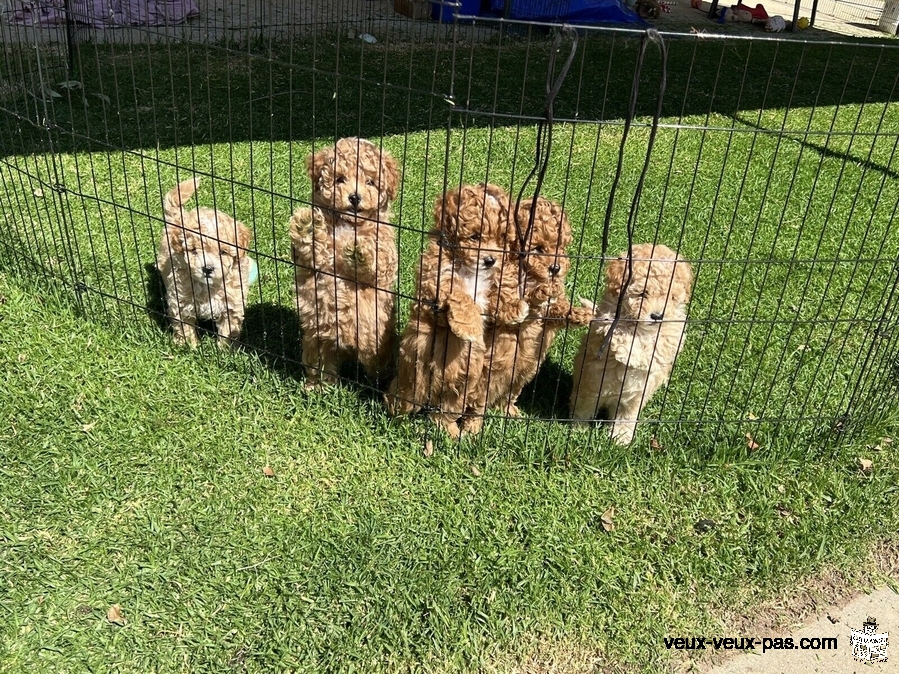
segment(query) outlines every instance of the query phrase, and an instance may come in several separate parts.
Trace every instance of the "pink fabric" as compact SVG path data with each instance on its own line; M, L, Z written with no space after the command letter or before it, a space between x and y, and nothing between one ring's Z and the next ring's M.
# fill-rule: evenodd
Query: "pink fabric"
M73 19L80 23L100 27L144 25L155 26L177 24L200 15L196 0L70 0L70 9ZM64 0L12 0L6 13L10 15L10 22L25 25L52 25L65 23Z

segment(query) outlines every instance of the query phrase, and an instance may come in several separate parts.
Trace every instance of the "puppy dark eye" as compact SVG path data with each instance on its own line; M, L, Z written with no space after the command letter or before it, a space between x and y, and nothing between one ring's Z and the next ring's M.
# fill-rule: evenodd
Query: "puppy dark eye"
M230 256L230 252L226 250L223 249L220 251L221 255L226 257Z
M338 176L335 180L335 184L337 185L341 185L345 183L346 181L346 177L342 176Z
M538 254L543 254L545 253L545 249L541 246L537 246L536 248L535 246L534 252Z
M374 180L369 178L369 179L366 180L366 185L370 186L374 186Z
M189 254L190 253L195 253L197 252L197 248L194 246L193 246L188 249Z
M470 236L470 240L475 241L479 241L482 239L481 238L480 234L476 233Z

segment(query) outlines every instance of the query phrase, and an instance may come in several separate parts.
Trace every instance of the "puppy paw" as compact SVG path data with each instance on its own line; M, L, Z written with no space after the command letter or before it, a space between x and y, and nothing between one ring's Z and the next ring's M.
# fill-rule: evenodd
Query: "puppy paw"
M591 301L585 298L581 297L580 296L579 301L584 308L590 310L594 315L596 312L596 305Z
M484 421L483 416L478 414L464 417L460 425L460 433L463 435L477 436L482 430Z
M568 315L568 320L570 325L581 327L588 326L594 318L593 310L585 307L570 307L570 311Z
M516 317L516 323L520 323L526 320L530 313L530 305L524 300L519 300L518 313Z
M537 306L541 306L548 302L551 296L550 288L549 284L544 283L534 288L530 293L530 300L532 305Z
M521 416L521 413L515 402L509 402L506 407L505 412L508 417L516 418Z
M182 347L195 348L199 345L199 340L195 332L192 329L181 332L176 332L174 336L174 340L177 345Z
M612 428L612 438L617 444L625 446L630 445L633 440L636 426L636 422L630 421L632 422L615 422Z
M477 343L483 342L484 333L483 320L476 305L472 302L464 303L453 303L448 306L448 323L452 332L463 341Z
M517 325L525 321L531 313L532 309L530 304L526 300L511 301L506 305L501 306L498 311L496 318L499 323L509 325Z
M366 256L360 248L352 244L347 244L343 250L343 256L347 264L351 267L363 266L366 262Z
M458 440L461 436L461 430L458 423L455 421L451 421L441 418L437 418L435 421L437 425L444 429L451 439Z

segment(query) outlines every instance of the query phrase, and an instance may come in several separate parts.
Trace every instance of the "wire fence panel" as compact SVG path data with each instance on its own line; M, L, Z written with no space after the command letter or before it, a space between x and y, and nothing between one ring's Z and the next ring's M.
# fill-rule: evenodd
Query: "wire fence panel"
M383 418L392 413L420 439L468 434L477 442L559 450L608 442L609 432L592 418L610 419L615 441L646 446L728 447L749 454L761 445L822 446L886 410L896 387L899 236L891 225L898 205L895 46L731 37L478 19L477 24L399 22L374 15L373 3L311 3L303 15L221 18L210 13L179 28L129 28L126 37L83 41L69 25L66 42L22 38L6 46L0 91L3 221L0 267L23 281L59 287L79 313L167 350L200 338L196 358L215 358L223 367L260 362L307 386L341 382ZM281 28L237 40L224 29L230 22ZM210 347L209 332L236 353Z

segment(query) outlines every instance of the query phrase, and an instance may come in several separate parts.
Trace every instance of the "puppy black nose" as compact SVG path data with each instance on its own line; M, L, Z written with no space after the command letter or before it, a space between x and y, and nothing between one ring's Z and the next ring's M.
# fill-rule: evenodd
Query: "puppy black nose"
M664 314L659 312L654 312L650 314L650 318L655 321L659 321L663 320L664 316Z
M204 265L201 269L204 275L208 277L211 276L214 270L214 267L210 265Z
M356 209L361 201L361 196L357 193L353 193L348 196L349 203Z
M549 273L554 276L558 274L559 273L561 268L559 264L558 263L551 265L549 268Z
M490 268L491 267L495 264L496 260L494 257L490 256L483 259L483 263L486 268Z

